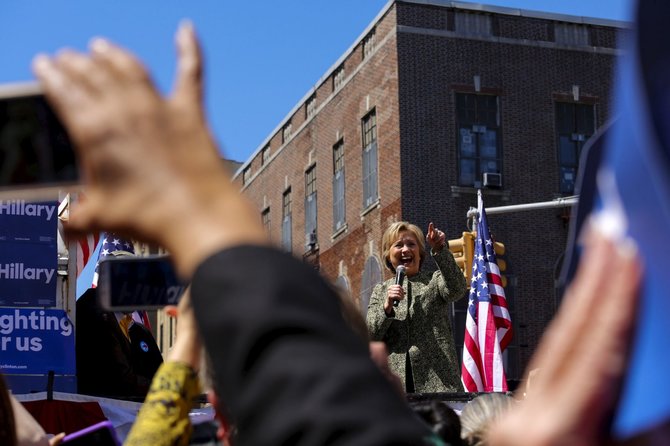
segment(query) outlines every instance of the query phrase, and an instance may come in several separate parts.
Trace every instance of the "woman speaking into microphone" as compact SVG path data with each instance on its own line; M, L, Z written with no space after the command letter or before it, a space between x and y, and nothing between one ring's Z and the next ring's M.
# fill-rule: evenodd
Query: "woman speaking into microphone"
M467 282L446 245L445 234L429 223L426 239L430 248L430 254L438 268L434 273L421 272L421 267L427 255L423 232L416 225L405 222L395 222L388 227L382 238L382 253L386 267L396 276L374 287L370 300L367 315L367 325L372 340L385 342L389 351L389 363L391 370L400 376L408 393L452 392L461 390L457 356L449 317L450 303L464 297Z

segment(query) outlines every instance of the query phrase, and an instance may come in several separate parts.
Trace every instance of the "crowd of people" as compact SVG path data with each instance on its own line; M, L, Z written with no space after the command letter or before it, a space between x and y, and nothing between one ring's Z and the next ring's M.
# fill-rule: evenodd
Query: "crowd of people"
M184 23L177 32L177 78L172 95L163 98L140 62L129 52L104 39L94 39L87 54L69 50L52 57L41 55L34 60L34 70L50 102L64 123L76 147L86 181L86 199L71 211L68 228L70 232L110 231L167 248L181 276L191 283L189 295L181 301L177 343L157 372L126 445L189 444L192 429L187 414L192 396L200 392L197 377L205 356L211 383L211 398L220 421L219 440L242 445L294 444L383 445L458 444L467 424L455 430L455 420L442 405L416 411L409 406L391 377L399 376L403 390L421 392L453 391L460 388L452 332L443 314L449 303L463 296L467 285L445 244L445 234L430 223L426 239L438 270L431 274L420 271L427 254L421 229L404 221L390 225L382 240L383 257L390 272L403 265L408 280L401 286L392 279L374 288L367 319L371 341L383 341L390 354L353 332L338 292L311 268L299 260L272 247L255 209L232 185L207 127L202 102L202 59L193 25ZM472 430L473 438L491 445L596 445L607 440L607 425L626 367L641 274L637 253L632 243L620 244L592 232L579 270L557 316L541 341L529 369L541 369L527 395ZM18 444L9 403L3 400L1 444Z

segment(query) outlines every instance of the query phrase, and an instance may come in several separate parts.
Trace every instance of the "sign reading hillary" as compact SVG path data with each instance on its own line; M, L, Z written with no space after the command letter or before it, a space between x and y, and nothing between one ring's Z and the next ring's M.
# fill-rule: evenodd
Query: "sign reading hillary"
M51 370L58 374L75 374L75 354L74 331L73 326L64 310L23 309L15 308L0 308L0 372L6 374L44 374Z
M57 229L58 219L56 202L32 203L21 200L0 200L0 306L55 306L57 289Z
M54 202L32 203L21 200L0 200L0 241L15 242L32 242L52 244L56 247L57 239L58 203Z
M57 253L53 246L36 243L7 243L0 244L0 306L55 306L57 289Z

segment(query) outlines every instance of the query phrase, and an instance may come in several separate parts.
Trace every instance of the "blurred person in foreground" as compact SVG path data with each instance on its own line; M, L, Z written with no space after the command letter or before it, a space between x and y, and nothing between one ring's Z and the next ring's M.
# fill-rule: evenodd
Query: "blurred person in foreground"
M1 373L0 376L0 445L5 446L56 446L60 444L66 433L61 433L51 436L47 435L42 427L24 407L20 402L16 400L10 392Z
M256 210L233 187L207 129L203 111L200 55L193 28L187 24L177 33L178 75L173 95L161 98L142 65L131 54L102 39L93 40L89 55L66 50L51 58L40 54L33 65L48 98L64 122L76 146L87 183L87 200L73 210L69 224L70 231L111 230L168 248L182 277L191 280L191 298L201 338L212 358L218 391L232 422L238 427L238 444L255 445L282 444L316 445L337 443L341 445L440 444L439 440L418 420L371 361L367 347L346 327L334 292L309 266L270 247ZM619 251L613 242L594 235L580 272L558 316L542 342L531 368L543 368L531 395L491 431L491 445L601 444L603 425L611 412L625 367L640 276L639 261L633 250Z
M180 300L178 307L170 306L164 309L169 316L177 318L177 335L175 343L168 353L166 361L160 366L153 379L146 398L123 446L136 446L151 445L158 446L187 445L192 444L194 428L189 417L189 412L193 407L195 399L201 392L201 383L199 379L199 373L207 355L203 348L196 324L190 297L190 292L188 289ZM216 417L222 421L216 435L218 440L228 444L229 431L222 426L226 425L219 410L216 396L211 392L207 395L215 407ZM219 444L212 441L206 444Z
M488 393L477 396L465 405L461 412L460 418L461 424L461 435L466 445L471 446L487 446L488 429L497 421L503 418L506 413L512 408L515 403L514 398L505 393Z
M430 255L439 269L434 272L422 272L421 268L427 255L423 232L416 225L405 222L395 222L386 229L381 244L384 262L388 270L395 274L400 264L404 267L407 280L402 285L396 284L395 277L375 286L368 305L367 322L372 340L385 342L389 351L389 362L391 370L400 376L408 393L454 392L461 390L459 367L449 316L450 304L465 295L467 285L464 276L446 245L445 234L430 222L426 239L430 248Z

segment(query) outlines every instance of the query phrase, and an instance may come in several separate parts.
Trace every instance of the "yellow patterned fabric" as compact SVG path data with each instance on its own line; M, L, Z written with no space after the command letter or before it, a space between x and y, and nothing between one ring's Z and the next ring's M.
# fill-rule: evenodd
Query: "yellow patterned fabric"
M188 445L192 429L188 414L194 399L200 392L200 387L197 375L191 367L182 363L168 361L162 364L153 378L150 389L134 424L123 446L166 445Z

